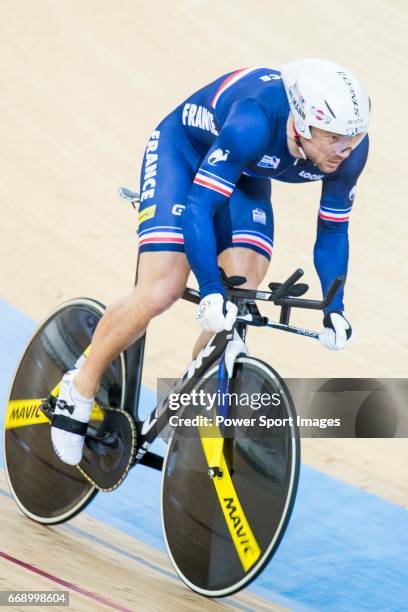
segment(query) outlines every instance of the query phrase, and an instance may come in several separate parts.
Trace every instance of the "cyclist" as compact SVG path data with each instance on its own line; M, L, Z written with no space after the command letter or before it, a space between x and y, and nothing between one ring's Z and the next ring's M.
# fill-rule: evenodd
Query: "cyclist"
M336 276L346 274L348 261L348 224L358 178L367 160L370 101L362 82L346 68L321 59L305 59L287 64L279 71L267 68L246 68L225 75L193 94L162 121L149 138L141 171L138 282L128 295L108 307L93 336L90 354L80 367L70 371L63 378L55 413L63 416L52 425L52 439L55 450L63 461L74 465L82 459L83 437L75 433L75 421L87 422L101 376L110 362L143 334L150 320L169 307L182 295L191 267L199 283L201 299L197 317L205 332L216 332L233 327L237 308L226 300L218 269L218 263L230 275L238 274L247 277L246 288L256 288L265 276L273 250L273 216L271 204L271 179L292 183L322 182L314 260L324 295ZM352 328L344 312L343 295L341 290L323 316L324 330L319 339L324 347L335 350L343 348L351 337Z

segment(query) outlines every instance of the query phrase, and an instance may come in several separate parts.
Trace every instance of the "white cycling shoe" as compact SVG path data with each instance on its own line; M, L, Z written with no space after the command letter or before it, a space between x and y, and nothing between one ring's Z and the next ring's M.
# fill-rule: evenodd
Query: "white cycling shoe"
M89 399L82 397L74 387L73 380L79 371L75 369L67 372L61 380L60 389L55 409L55 414L51 429L51 438L53 446L55 452L62 461L70 465L75 465L79 464L82 458L85 435L92 410L93 398Z

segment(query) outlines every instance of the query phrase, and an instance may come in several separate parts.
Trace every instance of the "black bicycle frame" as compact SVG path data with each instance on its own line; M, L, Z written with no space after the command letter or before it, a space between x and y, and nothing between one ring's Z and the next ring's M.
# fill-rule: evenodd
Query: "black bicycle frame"
M189 394L197 383L197 379L203 378L206 372L216 364L217 364L224 353L229 340L232 338L232 333L225 331L214 335L191 363L180 378L176 381L165 398L160 401L152 412L143 421L137 420L137 412L134 414L137 427L137 449L135 461L141 461L145 456L151 444L156 438L165 428L168 424L169 420L169 396L174 393L181 394ZM144 463L150 464L148 457Z
M224 331L213 336L207 344L190 364L182 376L177 381L169 393L143 421L139 418L139 405L146 337L146 333L124 352L126 368L126 386L124 408L134 418L137 430L137 450L134 463L140 462L156 469L161 469L163 458L147 450L160 433L164 430L168 423L168 398L171 393L189 393L195 386L197 378L201 378L220 358L223 354L228 342L232 337L232 333ZM198 292L187 288L184 294L184 298L198 304L200 299ZM238 328L244 337L245 325L239 324ZM139 257L137 261L135 284L137 284Z
M322 310L328 306L345 280L339 276L333 283L323 301L298 298L309 289L307 285L296 284L303 274L302 269L297 269L284 283L270 283L271 292L243 289L235 286L246 281L241 277L227 278L221 269L221 275L228 290L228 298L241 305L246 303L247 309L246 314L240 314L232 331L226 331L215 334L188 367L182 376L176 382L167 395L143 421L139 417L139 403L146 334L125 351L126 373L126 388L124 409L133 416L137 429L137 448L135 463L140 462L156 469L162 469L163 458L148 451L152 443L168 425L169 397L170 393L189 394L196 384L196 379L202 377L223 355L229 340L232 339L234 328L245 341L246 325L265 326L317 339L319 334L313 331L288 325L292 307L299 308ZM269 301L281 308L280 321L276 323L261 315L254 300ZM201 300L197 290L186 288L183 298L196 304ZM225 372L225 368L221 362L221 370Z

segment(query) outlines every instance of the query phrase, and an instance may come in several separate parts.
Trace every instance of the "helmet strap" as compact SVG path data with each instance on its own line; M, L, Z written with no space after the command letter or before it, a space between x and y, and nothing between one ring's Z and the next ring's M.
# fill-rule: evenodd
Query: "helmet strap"
M293 128L295 136L294 140L295 140L296 145L301 155L304 160L307 160L307 157L304 151L300 141L300 135L297 130L295 124L294 120L293 122Z

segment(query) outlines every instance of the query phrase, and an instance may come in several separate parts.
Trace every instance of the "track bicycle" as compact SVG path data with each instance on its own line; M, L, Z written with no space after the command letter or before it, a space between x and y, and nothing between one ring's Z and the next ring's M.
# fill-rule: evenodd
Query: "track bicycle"
M112 362L103 377L86 432L83 460L75 467L62 463L53 451L50 432L60 381L64 373L85 358L94 330L104 311L104 305L87 297L70 300L57 307L36 330L19 363L8 401L4 433L5 470L12 495L22 512L38 523L53 525L67 521L86 508L99 491L109 492L120 486L130 469L140 463L162 472L161 509L163 533L168 553L178 575L192 590L209 597L226 596L244 588L259 574L275 553L287 527L295 501L300 465L300 440L294 404L285 382L269 364L249 355L245 340L248 326L276 329L315 339L319 332L289 325L292 308L325 309L344 281L337 278L324 300L301 299L309 286L298 282L304 272L298 268L284 283L269 283L269 291L242 289L243 277L223 278L229 299L238 306L238 316L233 329L215 334L177 380L171 382L153 411L144 419L140 419L140 394L145 340L144 336ZM183 396L215 399L210 410L207 400L173 411L170 399ZM278 322L263 316L258 309L258 302L269 302L281 308ZM151 444L160 434L169 438L164 459L150 450ZM246 399L262 396L280 400L254 408ZM200 302L199 292L186 287L183 298L195 304ZM130 200L137 195L125 190L125 197ZM236 398L233 406L224 398Z

